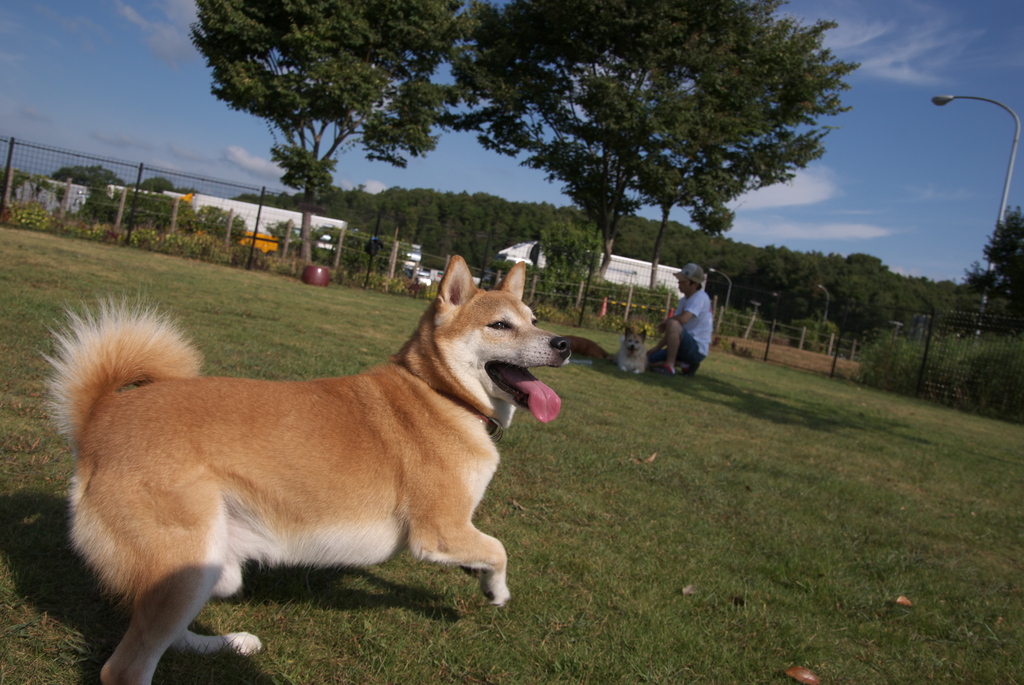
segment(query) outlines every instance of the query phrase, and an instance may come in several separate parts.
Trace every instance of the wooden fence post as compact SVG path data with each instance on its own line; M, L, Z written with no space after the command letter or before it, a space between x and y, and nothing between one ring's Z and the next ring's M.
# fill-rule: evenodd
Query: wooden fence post
M294 224L293 220L289 219L286 226L284 243L282 253L282 259L287 259L289 249L293 231L294 229Z
M4 214L8 210L11 194L11 190L13 179L13 173L12 166L15 143L15 138L9 138L8 151L5 168L5 175L2 198L0 196L0 215Z
M581 280L579 284L577 296L574 309L579 309L581 305L585 286L585 281Z
M832 356L833 350L833 345L835 338L835 334L830 332L830 338L829 340L827 356Z
M626 306L623 321L628 322L631 306L633 296L634 286L630 283L628 294Z
M748 339L751 333L753 327L755 323L757 315L755 311L752 315L747 327L743 336L744 339Z
M399 243L397 239L398 233L398 228L396 227L393 239L391 253L389 257L388 275L384 285L384 293L388 293L390 281L394 278L395 268L396 266Z
M174 197L172 205L172 210L169 231L172 234L176 232L176 225L181 197Z
M65 190L61 203L59 211L59 217L62 221L65 218L70 200L72 181L70 177L66 179Z
M803 350L807 330L806 326L802 327L800 341L798 347L799 350Z
M123 186L121 195L115 220L114 229L115 233L120 233L121 225L125 203L126 202L127 186Z
M230 246L231 230L234 217L234 210L229 210L227 219L224 237L224 247L229 248Z
M339 267L344 237L347 229L347 225L340 229L337 240L333 264L333 268L336 272Z

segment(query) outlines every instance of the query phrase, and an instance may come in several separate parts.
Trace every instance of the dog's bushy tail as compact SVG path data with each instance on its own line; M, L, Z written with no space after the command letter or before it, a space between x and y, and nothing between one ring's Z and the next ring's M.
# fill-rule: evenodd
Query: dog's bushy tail
M101 303L98 312L80 314L69 311L67 327L55 333L55 352L46 358L56 370L49 384L52 417L59 431L74 443L88 416L99 399L124 387L198 375L203 360L198 352L168 318L150 307L128 302L105 301Z

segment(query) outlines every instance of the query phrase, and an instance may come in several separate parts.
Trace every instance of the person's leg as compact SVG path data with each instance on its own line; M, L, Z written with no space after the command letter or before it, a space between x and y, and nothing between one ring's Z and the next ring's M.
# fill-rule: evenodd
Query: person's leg
M688 376L693 376L705 356L700 353L698 344L694 337L688 332L684 331L681 336L679 347L678 360L688 368L684 368L684 374Z
M676 319L667 319L665 326L665 334L659 342L648 354L648 364L650 370L668 375L675 375L675 363L679 348L682 325Z
M664 362L665 366L674 368L677 361L683 329L678 320L673 318L666 321L665 336L665 346L666 354Z

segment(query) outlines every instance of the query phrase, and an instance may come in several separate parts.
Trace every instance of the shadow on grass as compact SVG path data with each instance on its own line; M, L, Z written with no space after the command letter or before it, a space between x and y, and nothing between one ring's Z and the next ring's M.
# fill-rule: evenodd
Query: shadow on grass
M39 653L75 666L79 672L79 683L97 683L100 669L126 631L129 617L101 593L91 573L71 549L67 539L66 501L49 493L21 492L0 495L0 550L9 565L13 595L4 599L11 609L28 606L36 613L46 615L42 620L30 620L24 625L0 626L4 640L28 639L37 642ZM362 569L314 569L291 568L268 570L249 568L241 601L286 603L308 601L320 607L343 611L395 608L409 609L435 621L456 622L461 618L456 610L443 604L441 597L425 590L393 583ZM254 661L230 651L207 656L191 655L162 660L157 672L157 682L175 682L174 670L195 674L195 660L203 660L204 682L275 682L274 678L261 670ZM201 634L215 634L208 626L196 621L191 628ZM10 664L16 674L26 665ZM230 630L246 630L245 625Z
M749 416L787 426L796 426L829 433L844 429L888 433L903 440L930 445L928 440L908 435L900 429L908 428L907 424L877 415L869 415L851 406L844 412L832 403L820 404L758 390L745 389L700 372L694 377L667 377L652 373L638 374L624 374L612 363L595 361L591 368L602 374L621 377L629 376L644 384L683 393L690 399L702 402L712 402Z

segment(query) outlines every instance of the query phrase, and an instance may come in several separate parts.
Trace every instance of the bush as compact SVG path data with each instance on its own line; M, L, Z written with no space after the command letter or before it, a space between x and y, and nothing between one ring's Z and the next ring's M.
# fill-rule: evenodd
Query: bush
M1012 421L1024 422L1024 341L1019 337L998 336L951 335L933 338L923 379L922 390L924 397L958 408ZM890 340L884 337L861 349L859 382L884 390L912 396L916 395L924 351L924 343L905 339Z
M867 385L884 390L913 396L917 391L917 386L924 350L923 344L902 338L893 341L885 336L861 348L858 353L860 363L858 381Z
M51 223L51 217L45 208L41 205L35 202L31 202L26 204L17 204L11 207L10 212L10 222L14 225L20 228L36 230L49 230Z

